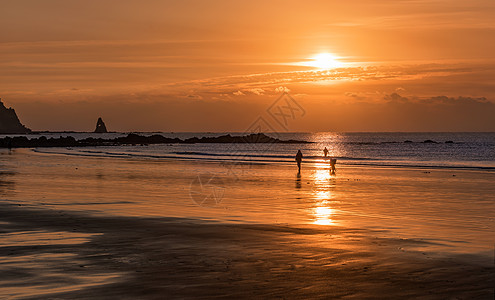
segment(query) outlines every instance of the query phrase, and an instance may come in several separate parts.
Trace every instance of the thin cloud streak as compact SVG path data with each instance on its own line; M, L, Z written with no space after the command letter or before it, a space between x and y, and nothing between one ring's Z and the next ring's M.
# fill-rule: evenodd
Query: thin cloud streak
M207 90L229 91L232 89L240 90L256 88L264 88L282 84L315 84L333 81L367 81L390 80L417 80L429 77L446 77L458 74L467 74L473 72L473 69L467 66L449 66L433 64L426 65L394 66L373 66L363 67L341 68L330 70L318 70L287 72L279 72L221 77L173 83L161 87L165 90L185 86L191 87L192 86L198 90Z
M389 16L385 16L369 18L362 18L354 20L349 20L327 24L331 27L362 27L368 29L380 29L405 30L403 29L420 30L434 28L435 30L448 29L495 29L495 25L492 19L492 13L482 12L468 12L465 11L461 12L426 13L420 14L404 14Z

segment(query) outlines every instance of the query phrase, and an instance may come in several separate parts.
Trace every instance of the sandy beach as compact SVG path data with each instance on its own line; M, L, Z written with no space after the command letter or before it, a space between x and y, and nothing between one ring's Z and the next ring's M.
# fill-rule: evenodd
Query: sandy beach
M493 172L380 168L338 167L336 176L330 176L326 166L304 164L301 176L297 176L292 165L282 166L259 164L239 167L234 178L222 163L146 160L91 157L75 157L32 152L26 149L1 154L2 169L0 177L0 297L15 299L157 299L170 298L395 299L493 299L494 292L493 207ZM217 202L207 201L198 206L196 178L205 174L217 176L216 187L223 189Z
M420 298L425 299L492 299L495 267L482 257L471 255L444 255L407 249L428 246L427 242L414 240L376 238L371 231L336 227L256 225L230 225L171 218L152 219L127 217L96 217L60 211L25 209L21 206L1 205L2 234L39 230L64 234L81 233L90 235L87 242L38 245L34 243L23 245L3 245L0 254L2 258L1 297L24 298L100 299L145 298L153 299L168 298L248 298L259 297L296 299L301 298L376 299Z

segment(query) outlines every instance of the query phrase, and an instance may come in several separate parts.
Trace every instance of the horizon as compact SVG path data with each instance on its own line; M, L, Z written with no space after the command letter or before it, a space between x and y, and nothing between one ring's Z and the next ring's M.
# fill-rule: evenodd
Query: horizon
M405 133L422 133L420 134L429 133L495 133L495 131L311 131L292 131L280 132L276 131L270 132L264 131L258 133L267 134L304 134L327 133L343 134L352 133L398 133L396 134ZM228 131L114 131L110 130L105 133L108 133L152 133L168 133L172 134L189 133L230 134L257 134L254 132ZM38 131L31 131L29 134L56 133L84 133L101 134L99 133L95 133L93 130L89 131L75 131L71 130L57 131L53 131L42 130ZM1 135L27 135L25 134L4 134L0 134Z
M0 76L0 96L6 105L14 108L23 124L35 131L85 131L93 129L93 120L100 116L109 124L109 129L121 132L138 131L210 132L245 131L282 93L289 93L306 112L304 117L291 122L289 130L304 132L493 132L495 109L495 26L492 20L495 4L490 0L465 1L380 1L371 3L361 0L344 3L282 1L239 3L217 0L207 5L199 1L176 2L172 1L107 1L97 2L48 0L40 4L35 0L1 3L1 9L10 12L0 20L0 65L4 71Z

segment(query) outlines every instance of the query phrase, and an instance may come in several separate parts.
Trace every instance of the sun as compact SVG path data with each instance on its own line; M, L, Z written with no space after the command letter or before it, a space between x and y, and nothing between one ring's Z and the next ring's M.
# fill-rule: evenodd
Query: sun
M343 66L342 62L338 61L338 57L332 54L328 53L321 53L311 57L311 61L307 63L307 66L310 66L315 67L321 69L329 69L338 68Z

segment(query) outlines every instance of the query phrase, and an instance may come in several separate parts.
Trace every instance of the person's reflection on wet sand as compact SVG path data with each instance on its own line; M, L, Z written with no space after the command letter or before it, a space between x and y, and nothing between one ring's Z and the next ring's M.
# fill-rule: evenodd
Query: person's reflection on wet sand
M330 161L330 171L332 175L335 175L336 168L335 164L336 166L337 159L333 158L331 158Z
M298 190L299 189L302 187L301 182L301 174L299 171L296 176L295 186Z

